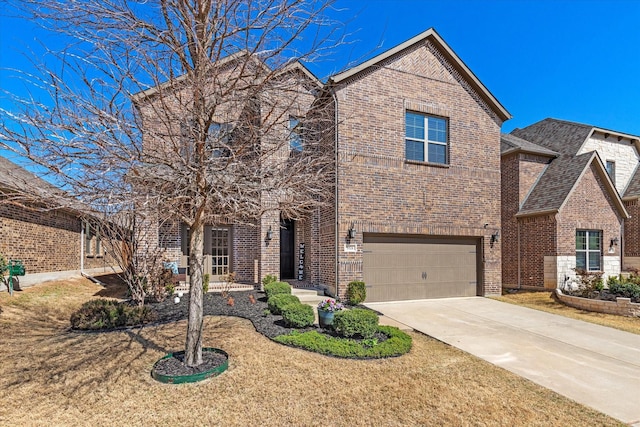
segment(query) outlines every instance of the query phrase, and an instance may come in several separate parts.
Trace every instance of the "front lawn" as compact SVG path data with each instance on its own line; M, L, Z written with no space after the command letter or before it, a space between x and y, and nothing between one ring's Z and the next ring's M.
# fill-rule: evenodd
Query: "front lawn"
M413 349L403 357L377 360L350 360L331 358L278 344L258 333L251 322L237 317L205 316L203 344L224 349L230 356L229 370L218 377L197 384L167 385L153 380L150 375L151 366L167 352L183 349L187 322L179 320L152 327L104 333L79 333L69 330L69 316L85 301L106 291L82 278L28 288L10 298L7 292L0 293L0 322L2 363L0 367L0 394L3 404L0 410L0 425L15 426L46 425L64 426L93 425L130 425L163 426L171 425L272 426L469 425L582 426L586 425L623 426L619 422L461 351L417 333L411 333Z
M550 291L541 292L523 291L510 293L508 292L499 297L493 297L497 300L547 312L571 318L618 329L623 331L640 334L640 318L636 318L620 316L610 314L590 312L567 306L553 299Z

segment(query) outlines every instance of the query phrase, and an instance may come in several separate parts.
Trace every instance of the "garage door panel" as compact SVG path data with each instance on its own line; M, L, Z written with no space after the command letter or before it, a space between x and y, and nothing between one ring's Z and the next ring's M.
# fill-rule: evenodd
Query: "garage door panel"
M477 258L476 241L470 240L446 242L431 242L427 239L398 238L395 242L392 238L382 239L390 241L370 241L365 237L363 260L364 279L367 286L367 302L449 297L458 296L475 296L477 284Z

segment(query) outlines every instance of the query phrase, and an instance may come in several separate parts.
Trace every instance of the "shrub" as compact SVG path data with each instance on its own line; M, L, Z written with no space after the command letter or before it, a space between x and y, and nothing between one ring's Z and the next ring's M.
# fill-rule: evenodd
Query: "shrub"
M203 292L206 293L207 293L209 289L210 279L210 273L209 275L208 273L203 275Z
M621 281L619 277L615 276L609 276L607 280L607 285L610 289L612 287L610 286L615 286L621 283Z
M364 281L353 281L348 284L346 297L349 304L352 305L357 305L365 301L366 297L366 289Z
M379 343L375 343L375 339L364 340L360 342L356 340L329 336L316 331L312 331L301 333L295 331L287 335L281 335L274 338L275 341L284 344L331 356L347 358L373 358L396 357L405 354L410 351L412 344L412 337L397 328L389 326L378 326L377 331L387 336L387 339Z
M287 326L297 328L304 328L313 325L315 319L314 316L314 312L312 307L308 305L299 303L291 303L281 308L283 319Z
M269 310L272 314L277 315L282 314L282 308L286 305L294 303L301 303L298 297L294 295L288 294L276 294L269 298L267 303Z
M575 268L574 270L576 273L578 281L578 288L571 293L584 297L590 297L594 292L598 292L603 290L604 288L602 276L603 272L593 272L582 269Z
M264 287L264 290L268 299L270 299L273 295L280 294L291 294L291 286L286 282L272 282Z
M262 285L265 286L269 285L271 283L277 282L278 280L277 276L269 274L262 279Z
M150 308L146 307L133 306L126 303L120 303L114 300L100 299L86 301L79 309L71 315L71 325L73 329L90 330L111 329L129 326L138 326L153 321L156 317L155 313Z
M366 339L372 337L378 329L378 323L379 319L377 314L371 310L363 309L353 309L336 312L333 323L333 327L338 334L347 337L354 337L359 336Z
M609 292L618 296L625 298L630 298L635 301L640 300L640 285L633 283L621 283L617 283L609 284Z

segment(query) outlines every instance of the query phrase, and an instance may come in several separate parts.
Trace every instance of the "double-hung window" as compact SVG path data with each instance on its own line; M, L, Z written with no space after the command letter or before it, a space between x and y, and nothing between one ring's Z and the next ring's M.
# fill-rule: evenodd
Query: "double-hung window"
M405 144L405 156L407 160L444 164L448 164L448 131L447 120L444 118L407 111L405 115L405 127L406 131Z
M609 176L613 184L615 185L615 162L613 161L606 161L606 169Z
M576 230L576 269L582 269L588 271L601 271L602 238L602 232L593 230Z

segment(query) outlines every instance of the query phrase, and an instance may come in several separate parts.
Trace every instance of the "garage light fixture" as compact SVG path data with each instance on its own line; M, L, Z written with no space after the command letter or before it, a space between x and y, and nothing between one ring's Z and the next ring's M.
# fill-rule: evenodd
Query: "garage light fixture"
M353 222L348 230L347 238L350 240L355 238L356 234L356 230L354 226L354 224Z
M490 238L490 247L493 247L494 245L495 242L496 244L499 240L500 235L500 231L496 229L495 233L492 234Z
M619 238L617 237L613 237L615 238L611 239L610 243L610 247L617 246L619 242Z

